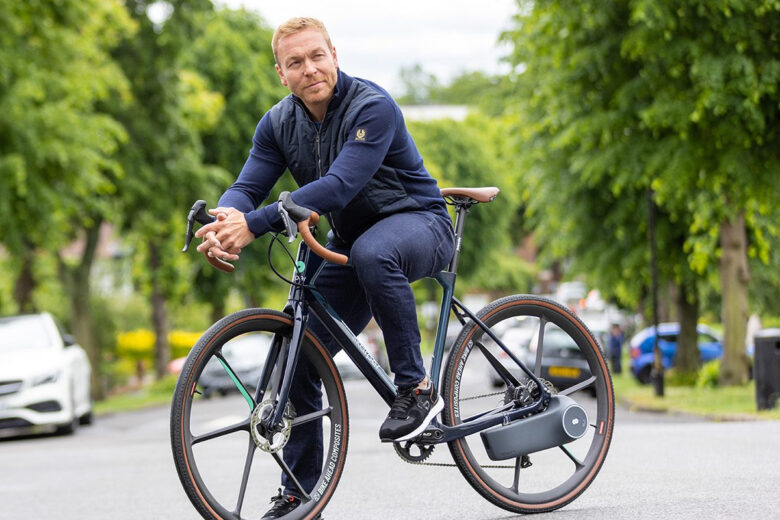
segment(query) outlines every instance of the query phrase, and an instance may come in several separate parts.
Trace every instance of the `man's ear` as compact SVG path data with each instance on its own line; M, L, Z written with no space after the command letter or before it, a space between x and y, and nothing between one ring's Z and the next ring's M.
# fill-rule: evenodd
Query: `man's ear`
M336 48L332 46L331 51L333 60L336 68L338 68L338 61L337 57Z
M280 79L282 84L287 87L288 83L285 76L282 71L281 67L277 64L275 64L275 68L278 75Z

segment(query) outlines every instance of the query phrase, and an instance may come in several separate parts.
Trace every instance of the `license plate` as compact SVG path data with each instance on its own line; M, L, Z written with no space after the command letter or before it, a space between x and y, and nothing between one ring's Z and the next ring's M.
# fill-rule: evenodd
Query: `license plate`
M548 371L550 376L556 377L569 378L579 378L581 371L579 368L572 367L551 366Z

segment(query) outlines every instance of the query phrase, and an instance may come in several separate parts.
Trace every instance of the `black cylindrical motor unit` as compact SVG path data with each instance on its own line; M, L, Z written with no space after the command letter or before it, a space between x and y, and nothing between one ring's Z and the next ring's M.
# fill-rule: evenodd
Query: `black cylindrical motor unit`
M588 423L587 415L584 409L572 399L566 396L554 395L547 409L533 416L516 420L509 424L498 426L481 432L481 436L488 455L493 460L503 460L529 454L565 444L580 438L585 434Z

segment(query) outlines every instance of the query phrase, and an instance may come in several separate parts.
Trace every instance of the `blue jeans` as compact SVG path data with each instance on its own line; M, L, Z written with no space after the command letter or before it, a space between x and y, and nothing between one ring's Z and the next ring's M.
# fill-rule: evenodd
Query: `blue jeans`
M395 376L395 384L400 387L415 385L424 379L426 374L420 351L420 337L414 296L409 283L444 270L454 254L454 234L450 220L431 212L417 211L392 215L378 222L359 237L350 248L340 248L328 243L328 248L350 256L350 266L327 264L314 283L341 318L355 334L363 330L373 315L383 332L390 367ZM323 467L322 421L313 421L294 428L283 452L283 458L306 491L313 489ZM321 387L319 378L309 363L302 356L295 374L290 397L297 414L302 415L321 409ZM312 316L309 323L310 328L334 355L339 347L318 320ZM300 495L298 491L283 473L281 480L287 494ZM311 259L306 272L311 275L321 262Z

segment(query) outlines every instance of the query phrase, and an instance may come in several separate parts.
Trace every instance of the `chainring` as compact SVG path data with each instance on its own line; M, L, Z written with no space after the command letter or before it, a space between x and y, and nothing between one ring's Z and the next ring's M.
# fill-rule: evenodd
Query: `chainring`
M433 445L425 445L409 440L411 441L394 442L393 446L397 454L405 461L412 464L418 464L428 459L434 450L435 446Z

